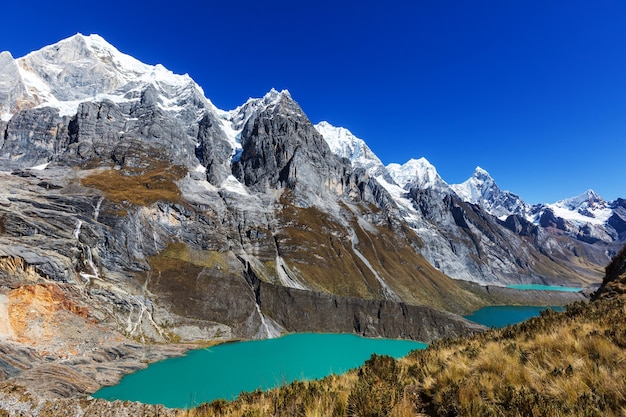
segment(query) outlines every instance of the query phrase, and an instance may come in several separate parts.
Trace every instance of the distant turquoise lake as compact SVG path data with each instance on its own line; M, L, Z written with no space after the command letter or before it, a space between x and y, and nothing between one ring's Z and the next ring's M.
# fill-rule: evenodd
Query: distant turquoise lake
M514 284L505 286L508 288L522 290L533 290L552 291L575 292L579 292L584 289L581 287L575 287L555 286L551 285L531 284Z
M549 308L556 311L564 311L565 307L559 306L486 306L464 317L470 320L484 325L488 327L500 328L512 324L518 323L539 315L541 311Z
M330 334L296 333L273 339L228 343L188 352L185 356L169 359L152 364L147 368L125 376L117 385L103 388L93 394L94 398L129 400L152 404L160 404L174 408L186 408L221 398L229 400L235 398L243 391L265 390L298 380L322 378L331 374L339 374L362 365L373 353L389 355L398 358L406 355L412 350L425 348L428 344L406 340L364 338L349 334Z

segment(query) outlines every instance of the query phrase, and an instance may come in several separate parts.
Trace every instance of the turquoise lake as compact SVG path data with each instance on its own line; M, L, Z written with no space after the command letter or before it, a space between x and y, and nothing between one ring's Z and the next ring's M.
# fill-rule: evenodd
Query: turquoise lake
M423 349L428 345L419 342L402 340L364 338L349 334L327 334L297 333L274 339L228 343L188 352L185 356L170 359L152 364L147 368L125 376L117 385L103 388L92 395L96 398L128 400L177 408L187 408L217 399L234 399L243 391L253 391L257 389L268 389L298 380L322 378L330 374L339 374L361 365L374 353L387 355L399 358L416 349Z
M470 320L484 325L488 327L500 328L512 324L518 323L539 315L541 311L549 308L556 311L564 311L564 307L560 306L552 306L548 307L544 306L486 306L464 317Z
M554 291L575 292L579 292L584 289L580 287L575 287L555 286L551 285L531 284L514 284L505 286L508 288L522 290L531 290Z

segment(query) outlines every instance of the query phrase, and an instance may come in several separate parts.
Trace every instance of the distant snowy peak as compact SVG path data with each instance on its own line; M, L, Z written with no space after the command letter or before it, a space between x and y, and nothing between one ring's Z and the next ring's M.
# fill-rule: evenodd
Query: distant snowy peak
M588 190L578 196L565 199L552 204L547 204L543 207L550 209L556 216L577 224L603 224L611 217L613 211L608 203L592 190Z
M418 159L412 159L401 165L394 162L386 166L387 170L395 182L400 186L406 189L413 188L425 189L448 190L449 188L448 184L441 178L436 169L427 159L422 157Z
M488 172L480 167L476 167L472 176L464 182L459 184L451 184L450 187L454 190L457 195L465 201L477 204L481 203L482 201L491 199L494 194L499 194L501 191L493 179Z
M477 166L471 178L460 184L453 184L449 186L464 201L479 205L489 213L501 219L504 219L513 213L529 219L530 206L526 203L518 196L508 191L502 191L488 172L480 167Z
M332 152L341 157L349 159L354 168L363 168L372 176L385 175L385 169L383 164L362 139L355 136L348 129L341 127L336 127L326 121L322 121L314 126L318 132L322 135Z
M75 114L80 102L87 101L98 101L106 99L116 102L122 102L140 99L142 93L149 85L153 87L158 96L156 104L166 111L179 111L189 102L200 108L213 107L205 97L201 88L187 75L177 75L160 65L149 65L121 52L98 35L87 35L78 34L10 62L10 54L4 53L0 56L0 66L4 75L0 82L0 110L5 118L25 107L46 106L58 108L62 116Z
M599 210L603 209L607 207L607 203L596 193L590 189L580 195L575 197L568 198L560 201L556 203L571 210Z

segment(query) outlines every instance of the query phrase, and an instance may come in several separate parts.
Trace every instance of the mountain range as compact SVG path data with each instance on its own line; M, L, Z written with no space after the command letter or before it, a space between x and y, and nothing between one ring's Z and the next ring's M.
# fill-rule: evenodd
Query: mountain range
M9 52L0 53L0 279L0 311L6 312L0 328L10 360L0 366L0 377L28 385L36 392L63 395L89 392L142 362L174 353L164 345L234 339L272 337L288 331L354 332L372 336L403 337L427 341L481 330L458 315L488 304L519 302L555 303L583 298L580 294L561 295L507 290L506 284L538 283L584 287L601 283L604 267L626 242L626 200L607 202L592 192L552 204L530 205L508 191L502 191L486 171L479 168L465 183L448 185L425 158L385 166L364 142L343 128L323 122L314 125L288 91L273 90L230 111L218 109L188 75L177 75L160 65L150 66L122 53L98 35L77 35L14 60ZM50 378L49 361L64 370ZM105 356L109 373L94 368Z

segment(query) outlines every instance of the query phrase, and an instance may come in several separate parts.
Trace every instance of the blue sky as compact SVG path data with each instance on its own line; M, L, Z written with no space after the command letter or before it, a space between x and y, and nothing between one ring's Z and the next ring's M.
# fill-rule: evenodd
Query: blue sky
M4 21L0 27L0 50L9 50L16 58L79 32L100 34L120 50L150 64L160 63L177 73L189 73L218 107L231 110L249 97L260 97L271 88L288 89L314 123L324 120L347 128L366 141L385 164L425 156L450 184L468 179L477 165L489 171L501 187L516 193L530 203L549 202L579 194L591 187L608 200L626 196L626 1L609 1L386 1L214 1L142 2L111 0L104 2L9 2L3 6Z

